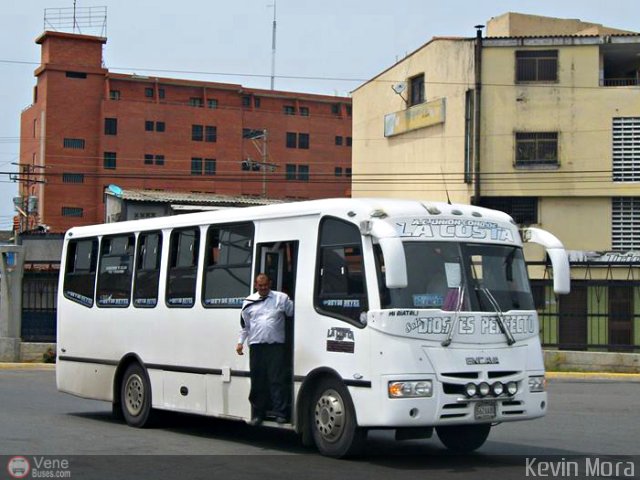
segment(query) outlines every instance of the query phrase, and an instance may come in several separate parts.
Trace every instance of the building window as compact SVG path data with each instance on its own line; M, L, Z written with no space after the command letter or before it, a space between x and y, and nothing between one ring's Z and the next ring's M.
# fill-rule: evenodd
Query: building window
M258 97L254 97L254 107L256 108L260 108L261 106L261 99Z
M242 97L242 106L245 108L247 108L251 106L251 96L247 95L246 95Z
M286 147L289 148L296 148L297 146L297 133L291 132L287 132L286 135Z
M87 73L83 72L71 71L66 71L65 74L67 78L86 79L87 77Z
M535 50L533 51L516 51L516 82L557 82L558 58L558 50Z
M116 169L116 153L114 152L104 152L103 159L103 167L106 169Z
M346 137L346 145L347 147L351 147L352 145L352 137Z
M149 120L145 121L145 131L153 131L154 129L154 121L147 121Z
M216 159L205 159L204 164L204 175L215 175L216 173Z
M61 212L62 216L71 217L83 217L83 208L79 207L67 207L63 206Z
M352 116L352 106L350 105L346 105L346 110L347 116Z
M337 146L341 146L343 143L343 137L341 136L335 136L335 145Z
M525 225L538 224L538 197L481 197L480 202L480 206L504 212L511 216L515 222L521 225Z
M347 178L351 178L352 176L352 168L346 168L345 171L345 175Z
M62 179L63 183L71 183L75 184L84 183L84 174L78 173L63 173L62 175Z
M612 197L612 250L623 251L640 250L640 198L636 197Z
M110 100L120 100L121 96L121 94L119 90L110 90L109 95Z
M84 149L85 147L85 141L84 139L72 138L64 138L63 141L63 148L76 149Z
M301 116L309 116L309 108L307 107L299 107L299 112Z
M165 97L165 89L163 88L159 88L158 91L158 95L160 99L164 99Z
M296 172L297 170L296 165L292 164L286 164L286 180L295 180L296 178Z
M193 157L192 159L191 157L191 175L202 175L202 158Z
M218 107L218 100L216 99L207 99L207 107L211 109L217 109Z
M298 168L298 180L308 182L309 180L309 166L307 165L299 165Z
M516 150L515 167L523 167L539 165L542 166L558 166L558 136L557 132L516 132Z
M251 139L262 138L264 135L264 129L257 129L244 128L243 127L242 138L247 139Z
M283 107L283 113L286 115L295 115L295 107L290 105L286 105L284 106Z
M145 95L145 97L150 98L152 98L154 94L154 89L151 87L146 87L144 91Z
M165 132L165 122L156 122L155 126L157 132Z
M163 155L155 155L155 164L158 166L163 166L165 163L165 156Z
M217 127L215 126L206 126L205 129L205 141L208 142L216 142L217 138Z
M193 107L203 107L204 103L203 104L203 99L198 97L191 97L189 100L189 105Z
M425 94L424 73L413 77L409 80L410 86L410 90L409 105L411 106L419 104L424 103L425 99Z
M640 117L617 117L613 119L612 132L613 130L612 139L613 150L612 154L613 168L613 182L640 182Z
M105 118L104 134L107 135L117 135L117 118Z
M192 125L192 140L195 141L202 141L203 139L203 126L201 125Z
M331 111L333 115L335 115L339 116L341 113L341 104L337 103L339 104L332 104L331 107Z
M337 177L341 177L343 173L343 171L342 167L335 167L334 171L334 175Z
M149 154L145 154L144 157L144 164L147 165L151 165L153 164L154 156L155 155Z
M310 143L310 135L307 133L299 133L298 136L298 148L303 149L309 149Z

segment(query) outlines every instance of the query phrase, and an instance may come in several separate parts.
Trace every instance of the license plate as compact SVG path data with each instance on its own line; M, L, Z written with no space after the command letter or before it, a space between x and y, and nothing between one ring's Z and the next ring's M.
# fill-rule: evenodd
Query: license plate
M496 418L496 402L476 402L474 410L474 416L475 420L490 420Z

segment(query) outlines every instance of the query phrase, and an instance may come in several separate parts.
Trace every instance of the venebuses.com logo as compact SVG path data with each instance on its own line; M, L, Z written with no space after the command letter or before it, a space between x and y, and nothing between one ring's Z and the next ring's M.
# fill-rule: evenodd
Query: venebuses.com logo
M7 465L7 470L9 474L12 478L20 479L24 478L28 475L31 470L31 467L29 462L25 457L21 456L15 456L10 458Z

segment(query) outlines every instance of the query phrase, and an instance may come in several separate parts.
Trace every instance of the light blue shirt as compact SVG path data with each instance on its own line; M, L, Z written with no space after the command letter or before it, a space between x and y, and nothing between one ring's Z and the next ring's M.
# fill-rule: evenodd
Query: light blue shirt
M249 345L254 344L285 343L285 316L292 316L294 311L293 303L285 293L274 291L270 291L265 300L260 300L260 295L256 292L249 296L243 303L243 309L241 315L244 322L244 328L241 330L238 343L242 345L246 339Z

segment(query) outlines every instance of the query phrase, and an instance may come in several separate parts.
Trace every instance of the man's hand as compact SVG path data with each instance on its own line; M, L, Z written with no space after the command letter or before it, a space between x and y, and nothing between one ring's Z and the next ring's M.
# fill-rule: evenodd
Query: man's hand
M243 345L242 343L238 343L236 346L236 351L238 355L243 355Z

